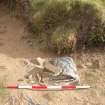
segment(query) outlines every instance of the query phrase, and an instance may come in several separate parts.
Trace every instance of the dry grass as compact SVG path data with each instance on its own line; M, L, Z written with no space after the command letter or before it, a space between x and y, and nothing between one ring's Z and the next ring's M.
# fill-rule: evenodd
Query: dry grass
M32 29L35 34L35 35L40 36L47 37L46 40L48 46L54 50L56 49L58 53L59 52L66 53L72 51L73 48L75 47L79 48L85 45L86 46L101 46L99 45L105 42L105 22L103 16L103 12L104 8L103 4L104 0L103 1L97 0L92 0L94 1L88 0L70 0L72 1L67 0L63 1L65 0L49 0L45 1L43 0L38 0L36 1L32 0L33 14L34 14L33 19L33 23L34 25ZM65 43L73 32L74 33L76 34L73 36L76 36L77 44L75 44L75 40L73 41L73 40L69 43ZM70 43L74 43L74 44L71 45ZM56 37L56 38L53 37L57 36ZM61 45L61 49L60 47Z
M74 49L83 47L83 46L87 47L94 46L100 46L105 44L105 17L104 13L105 5L105 0L29 0L31 1L27 0L26 1L25 3L24 0L20 0L18 3L16 0L8 0L8 4L12 10L16 7L18 8L19 7L21 11L20 12L25 16L23 16L27 21L29 23L31 22L33 24L28 24L30 25L29 26L34 33L34 36L41 36L42 39L50 49L56 50L56 52L67 53L74 50ZM69 42L68 40L71 34L74 33L75 40L70 38ZM53 37L57 36L56 37L56 38ZM64 27L63 29L61 28Z

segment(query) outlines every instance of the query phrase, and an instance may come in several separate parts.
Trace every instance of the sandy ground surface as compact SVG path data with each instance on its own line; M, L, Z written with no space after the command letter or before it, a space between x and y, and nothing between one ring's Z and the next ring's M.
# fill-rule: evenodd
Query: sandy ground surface
M98 51L90 52L89 51L82 53L78 53L75 55L73 55L75 60L77 64L79 74L81 78L81 83L87 84L92 86L92 88L88 90L59 91L58 92L54 91L39 91L19 90L8 90L9 94L19 94L22 92L23 94L27 94L32 97L36 100L43 105L105 105L105 59L105 55L104 51ZM29 36L29 34L25 29L25 25L17 19L16 19L9 15L7 11L3 8L0 7L0 79L3 81L7 81L5 82L9 85L14 85L18 83L18 79L23 78L24 75L26 71L26 68L23 64L22 59L27 58L34 58L39 56L42 57L50 57L54 56L54 55L48 52L40 51L40 50L37 45L33 48L28 42L27 36ZM0 104L1 105L3 105L2 101ZM2 97L2 95L0 95L1 99ZM6 98L9 96L5 97Z

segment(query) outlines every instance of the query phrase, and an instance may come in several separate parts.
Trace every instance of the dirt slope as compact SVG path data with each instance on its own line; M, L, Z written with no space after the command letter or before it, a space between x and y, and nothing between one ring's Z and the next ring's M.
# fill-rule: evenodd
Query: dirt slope
M53 54L46 52L41 52L38 47L39 46L34 47L34 48L30 46L27 40L27 38L23 38L23 36L26 37L30 34L25 29L25 25L17 19L14 18L10 16L8 12L4 7L0 7L0 78L5 78L8 85L12 84L13 85L17 83L18 83L17 79L23 78L24 74L26 71L26 67L23 65L22 60L22 59L27 58L31 58L40 56L43 57L48 57L53 56ZM82 82L90 85L94 87L93 88L89 90L66 91L53 92L51 91L43 92L37 91L39 92L34 91L30 91L26 90L22 91L23 90L9 90L10 93L17 93L15 94L22 92L28 94L34 98L43 105L88 105L105 105L105 100L104 102L105 96L105 67L103 62L102 66L102 67L93 68L93 64L90 68L89 65L91 66L91 63L90 64L86 64L85 62L91 62L95 58L101 61L104 62L105 55L104 52L98 52L94 53L86 52L88 53L78 54L76 55L76 59L77 64L79 64L78 68L81 79ZM89 61L89 58L93 58L92 59ZM80 65L81 62L84 65ZM0 105L2 105L2 103L0 103Z

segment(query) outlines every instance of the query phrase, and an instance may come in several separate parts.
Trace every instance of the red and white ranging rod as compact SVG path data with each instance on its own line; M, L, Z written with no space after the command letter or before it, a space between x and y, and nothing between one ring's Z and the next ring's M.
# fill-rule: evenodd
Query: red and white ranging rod
M89 89L91 87L89 86L75 86L71 85L65 86L36 86L32 85L34 86L30 85L19 85L15 86L8 86L4 88L17 89L27 89L40 90L66 90L79 89Z

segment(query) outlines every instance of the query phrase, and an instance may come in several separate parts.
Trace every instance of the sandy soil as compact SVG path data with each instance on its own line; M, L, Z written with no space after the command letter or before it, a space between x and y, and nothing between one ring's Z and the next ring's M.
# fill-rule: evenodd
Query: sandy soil
M104 51L98 51L90 52L89 51L82 53L78 53L75 55L73 55L77 64L79 74L80 74L81 79L81 83L83 83L88 84L92 86L92 88L88 90L59 91L58 92L54 91L41 91L35 92L37 91L21 90L9 90L9 93L12 94L18 94L22 92L22 93L27 94L31 96L36 100L43 105L105 105L105 66L104 62L105 60L105 56ZM17 81L17 80L23 77L26 71L26 67L23 64L22 59L27 58L34 58L39 56L42 57L52 57L53 55L54 54L47 52L41 52L37 45L33 47L27 42L30 42L27 38L30 34L26 29L24 24L22 22L15 18L9 15L5 8L0 7L0 78L4 79L8 85L14 85L20 82ZM0 105L3 105L1 102ZM98 63L93 63L96 62Z

